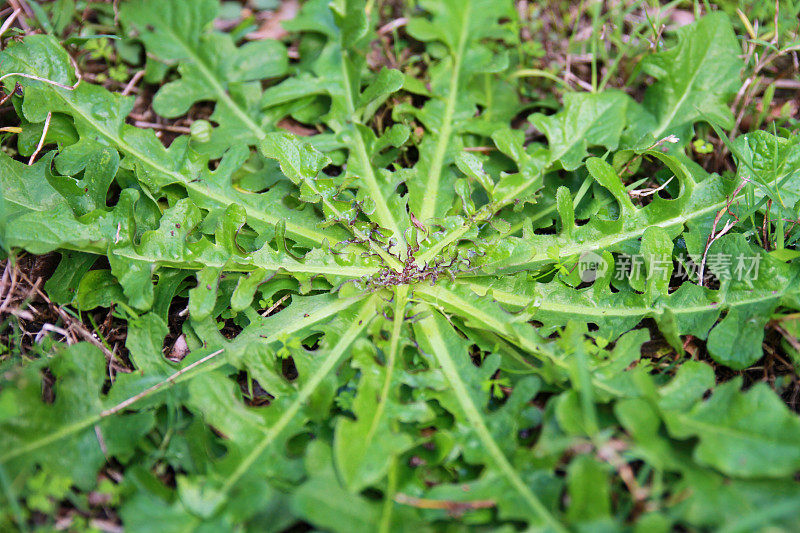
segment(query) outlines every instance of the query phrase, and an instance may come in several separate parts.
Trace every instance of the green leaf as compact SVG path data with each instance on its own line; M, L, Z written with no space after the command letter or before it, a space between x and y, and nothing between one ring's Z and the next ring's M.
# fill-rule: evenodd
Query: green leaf
M599 93L569 93L564 96L564 109L557 114L549 116L534 114L529 119L536 127L546 135L549 142L550 162L559 161L565 170L573 170L579 167L587 152L589 146L602 146L610 150L615 150L626 123L626 114L629 97L621 91L610 90Z
M665 421L672 435L678 438L698 437L700 442L694 453L698 461L718 469L725 474L748 478L765 477L791 477L800 465L800 447L797 442L800 434L800 422L765 384L758 384L745 393L740 392L741 382L737 379L718 387L709 400L697 404L690 411L665 412Z
M418 323L415 328L422 349L436 359L453 392L454 397L460 408L459 414L472 429L483 446L486 454L494 467L498 469L508 485L520 502L516 504L525 508L527 517L537 520L556 530L564 529L552 514L526 484L513 467L492 435L481 411L474 402L465 378L471 374L468 370L472 364L467 357L466 345L449 326L446 319L434 311L429 310L430 315Z
M312 365L310 360L306 366L299 368L302 378L297 388L292 387L290 392L279 397L267 414L268 422L242 406L237 406L237 417L231 417L231 410L220 408L225 404L233 406L230 390L231 382L219 375L210 375L199 381L195 379L192 383L191 403L202 412L207 421L222 429L231 439L231 445L234 451L222 467L223 473L214 489L217 493L216 499L221 502L225 500L243 479L254 476L253 470L274 470L274 461L263 457L269 449L270 454L279 453L279 443L283 444L299 426L305 417L301 413L331 372L337 367L348 352L350 346L361 334L374 314L376 297L371 297L361 304L357 312L338 315L340 319L349 325L335 335L330 332L329 346L322 350L324 355ZM217 394L209 395L208 390L214 390Z
M360 346L353 354L353 365L360 369L361 375L353 407L354 420L342 417L337 421L334 440L334 457L345 486L352 493L360 492L363 488L380 480L387 473L393 458L412 447L413 441L408 435L401 433L392 421L402 418L409 419L409 406L402 405L397 394L400 382L395 373L398 353L406 342L403 321L408 293L402 288L395 294L394 318L388 345L388 354L385 366L378 364L367 346Z
M656 141L670 135L676 135L684 146L692 139L692 126L705 114L727 127L733 126L733 115L726 102L741 86L740 71L743 63L739 58L741 51L728 18L723 13L711 13L678 30L678 46L646 57L641 64L642 71L659 80L647 89L643 103L644 107L655 119L651 132Z
M490 250L483 262L488 268L512 271L534 268L553 261L546 251L556 249L559 259L577 257L587 252L599 253L603 250L632 253L638 249L636 242L648 227L656 225L664 229L671 235L677 235L687 224L692 226L704 224L705 231L710 231L714 215L728 204L738 183L718 176L704 176L694 167L690 168L676 158L657 151L646 151L647 155L658 159L673 173L680 184L680 192L676 198L666 199L656 195L645 207L637 207L633 205L619 177L607 164L597 160L590 164L594 170L593 177L602 185L609 190L626 214L615 218L594 217L587 223L573 231L571 239L567 240L560 235L531 235L526 238L504 237ZM777 176L766 183L773 187L780 183L789 191L798 190L800 183L790 173ZM751 191L756 200L764 198L764 189L748 184L739 194L743 197Z
M76 306L80 309L85 310L90 310L99 307L112 307L114 304L125 300L122 288L109 270L94 270L87 273L80 273L80 282L74 296Z
M332 467L331 450L320 443L313 443L306 459L306 466L309 472L313 472L313 477L300 486L292 499L292 508L300 515L314 524L332 531L339 532L361 531L368 532L376 530L380 511L379 505L360 496L348 493L344 487L340 485L336 472Z
M50 166L53 155L47 155L32 166L27 166L12 159L4 153L0 155L0 178L4 207L2 215L4 231L3 239L7 247L23 247L34 253L47 253L69 242L75 242L90 248L92 242L102 240L102 230L96 227L79 224L69 204L50 182L51 177ZM42 224L42 219L48 220L46 224Z
M289 27L320 32L327 37L327 41L310 68L313 75L308 79L291 78L267 91L262 99L262 106L269 107L320 94L327 94L331 100L329 112L321 118L344 144L348 152L344 178L364 185L357 198L369 205L368 212L374 211L375 221L393 236L397 244L404 248L406 243L399 238L409 223L402 214L403 210L393 194L398 181L388 172L378 168L374 161L378 155L376 151L375 134L368 128L363 127L362 121L366 121L383 101L400 88L400 72L384 68L361 92L365 81L363 74L369 32L364 17L364 2L352 1L330 4L324 1L306 3L300 16ZM282 112L279 106L274 112Z
M295 137L287 133L273 133L268 135L261 141L260 148L261 152L267 157L278 160L285 175L297 185L308 179L313 180L330 161L328 158L308 144L302 143Z
M0 419L3 436L4 451L0 457L0 463L15 476L39 465L51 472L68 477L76 485L85 489L92 487L98 470L107 461L97 435L109 434L109 439L102 446L111 445L106 449L109 454L125 453L125 448L149 430L153 423L152 416L126 416L98 425L96 430L81 422L86 418L99 414L103 407L101 393L106 366L105 358L98 349L87 343L80 343L61 351L48 363L55 379L53 390L55 398L50 404L42 399L41 364L33 365L14 376L14 387L4 387L3 397L11 397L18 410L15 417ZM38 445L42 436L58 434L71 427L77 428L58 441L52 440L44 445ZM121 435L120 431L129 431L128 439Z
M208 0L188 3L177 0L164 2L153 0L138 0L121 5L120 16L127 29L143 42L149 53L167 64L178 64L179 79L166 84L154 95L153 108L159 114L166 117L176 117L184 114L196 102L210 100L218 102L210 119L219 124L212 134L212 140L202 148L218 155L229 146L239 143L254 144L270 129L266 117L259 116L257 105L261 89L254 83L263 79L282 76L287 71L287 59L285 47L277 41L254 41L237 48L230 35L208 30L217 13L219 2Z
M451 168L455 155L461 147L458 134L468 129L475 110L475 103L466 89L471 81L481 74L503 69L503 59L495 57L490 49L480 44L482 40L499 32L495 21L502 17L511 15L509 3L493 3L483 0L469 0L465 2L445 0L438 2L425 2L422 7L431 14L431 19L416 17L409 21L408 30L414 38L434 44L441 43L447 47L447 57L433 69L431 84L433 96L419 111L411 110L425 127L428 133L419 147L420 157L414 169L414 178L408 182L411 209L421 221L443 216L450 205L450 198L439 191L451 191L455 176Z
M229 152L231 165L223 165L215 172L195 167L185 158L191 154L184 142L174 143L170 150L165 149L151 131L141 130L125 124L124 120L132 108L132 99L113 94L100 87L85 83L70 91L48 84L19 77L18 82L26 88L23 109L25 117L32 122L44 121L47 111L57 111L71 116L81 137L99 138L113 146L124 155L123 166L136 169L139 179L146 188L155 195L163 187L176 183L182 185L196 202L206 208L223 208L233 204L243 205L251 224L261 229L264 225L273 227L281 220L285 221L287 233L305 243L321 243L327 238L333 242L346 234L331 231L324 233L316 229L319 219L308 211L299 211L286 207L280 199L286 193L276 186L265 195L257 195L239 192L232 185L231 174L247 154L240 150ZM42 77L64 84L72 84L74 75L67 55L51 37L36 35L25 41L6 48L0 55L0 69ZM46 64L34 61L37 56L52 58Z
M97 256L90 254L78 252L65 251L62 256L58 266L53 274L47 281L44 286L51 300L60 305L65 305L73 301L80 282L81 282L83 277L97 260Z
M606 466L587 456L580 456L570 464L568 485L571 501L569 518L573 522L591 522L610 518L611 503L610 498L609 473Z
M4 248L0 301L0 530L63 527L86 529L118 516L127 531L147 530L154 519L167 531L283 531L309 527L333 531L544 530L797 529L798 416L789 409L800 299L797 212L800 201L800 152L789 114L769 114L772 86L754 123L749 115L758 80L742 95L740 128L758 128L768 114L771 130L728 137L719 124L733 126L727 102L756 64L792 48L785 31L770 37L773 13L752 9L744 63L730 22L719 12L662 36L655 20L640 34L605 24L627 18L625 7L611 3L575 23L597 22L583 51L594 59L562 79L540 68L539 27L511 0L427 0L393 7L367 0L309 0L287 21L291 5L265 0L237 3L133 0L119 5L92 3L82 24L73 2L30 3L41 29L11 38L0 54L0 71L11 116L0 161L0 243ZM717 158L685 147L709 140L694 124L706 120L734 158L722 175ZM570 84L591 73L593 92L574 92ZM738 376L765 373L767 379L744 390ZM290 35L265 40L278 18ZM560 25L545 25L553 46L560 46ZM793 14L782 6L776 25L782 31ZM122 31L97 40L95 26ZM630 57L641 62L630 78Z

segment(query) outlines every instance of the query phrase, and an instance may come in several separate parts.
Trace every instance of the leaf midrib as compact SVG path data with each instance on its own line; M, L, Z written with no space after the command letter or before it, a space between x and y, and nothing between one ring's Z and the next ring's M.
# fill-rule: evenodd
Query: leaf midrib
M669 411L668 416L674 417L684 426L688 426L694 429L696 434L703 440L710 434L717 434L719 435L751 442L762 443L775 446L787 447L791 446L796 448L796 442L792 442L782 441L771 438L764 438L763 434L750 432L738 427L728 426L723 426L718 423L710 423L694 418L687 414L677 411Z
M493 461L511 485L542 520L555 530L561 532L567 531L546 508L541 501L530 489L520 477L508 460L491 434L480 412L474 403L458 371L433 317L429 317L420 324L426 335L444 375L453 389L453 393L464 413L467 419ZM436 313L432 308L429 312Z
M248 217L274 226L278 223L279 219L232 198L214 194L198 186L181 173L164 167L157 162L135 149L118 135L103 128L89 115L84 113L63 92L72 92L67 90L51 86L51 90L72 110L121 151L159 172L172 177L186 188L201 196L223 205L238 203L244 208ZM307 239L318 244L329 238L327 235L293 223L286 220L286 231L294 236ZM36 72L35 66L26 62L21 58L16 59L20 62L25 64L29 71ZM228 100L235 105L234 101Z
M469 20L471 8L471 1L467 0L464 5L462 22L458 45L454 59L454 63L449 85L449 91L442 125L435 149L434 156L429 173L426 191L420 213L420 219L424 222L434 217L444 159L452 131L452 124L457 98L461 66L469 28Z
M570 368L567 363L550 352L534 345L524 337L513 332L508 327L493 316L464 299L459 295L439 285L431 287L427 286L421 286L417 288L418 292L433 299L433 303L428 299L429 304L437 305L440 301L446 303L456 310L456 314L464 319L481 321L486 329L493 332L541 360L551 362L567 372ZM616 396L620 396L622 392L602 381L593 377L592 382L594 386Z
M400 285L395 290L395 305L392 331L390 341L389 355L386 361L386 367L384 381L377 403L365 440L365 449L369 448L375 433L383 416L387 404L397 356L400 339L401 329L404 319L405 308L408 301L408 285Z
M357 155L366 174L362 177L368 188L375 204L377 222L388 229L393 233L398 244L403 251L407 247L402 235L398 223L388 206L378 182L361 134L355 126L358 123L356 119L355 106L352 96L352 83L345 59L343 50L342 67L342 72L345 97L348 112L354 125L353 135Z
M181 36L174 32L171 26L169 32L182 46L186 54L197 66L223 102L241 118L260 141L266 137L267 132L248 117L241 108L218 82L216 78L200 56L194 53L192 49ZM374 198L381 222L388 225L390 230L397 236L403 247L402 239L399 239L399 228L387 205L379 187L362 139L358 131L354 131L354 135L358 154L366 171L365 180L370 191ZM342 60L345 94L349 112L352 117L356 114L350 91L351 84L345 62ZM394 268L398 268L399 264L379 252L383 250L375 250L378 254ZM335 213L340 216L339 212L324 196L320 195L324 203ZM290 223L286 222L286 230L289 231ZM295 170L302 176L300 169Z
M364 304L357 315L335 345L324 359L315 369L300 389L292 402L281 414L275 423L266 430L263 438L242 461L236 469L226 480L221 489L222 494L228 493L233 487L247 472L264 451L275 441L292 420L325 377L332 371L345 355L348 347L367 326L374 315L377 295L373 295Z
M39 439L29 443L24 446L7 451L0 456L0 465L16 457L28 453L73 434L99 422L108 416L107 410L64 426L57 431L43 436ZM325 307L311 313L306 321L297 321L288 323L285 327L263 338L265 343L273 342L285 336L293 333L343 310L358 302L360 298L347 299L337 299ZM172 381L173 386L221 367L226 363L225 359L219 357L206 364L181 375ZM170 389L162 388L159 392Z
M168 29L166 32L174 38L181 46L184 50L188 58L191 59L217 94L219 99L231 110L235 113L240 120L255 134L258 139L264 139L266 132L261 127L252 120L230 96L225 88L218 82L216 78L200 56L196 54L188 43L178 34L174 30L172 25L167 25Z
M660 314L660 309L654 306L640 307L631 307L627 305L623 309L618 306L610 307L593 307L570 304L562 304L542 298L542 301L538 309L545 311L569 313L595 317L634 317ZM765 296L730 301L724 298L714 304L701 305L675 308L664 306L675 314L690 314L729 309L779 299L777 295L763 295ZM492 290L492 297L499 302L510 305L524 307L531 303L532 299L472 282L459 282L473 289ZM530 317L536 317L532 313Z
M669 114L662 118L659 124L659 129L653 133L654 137L658 140L665 130L670 124L672 120L688 96L691 91L690 90L698 76L705 61L711 49L712 44L711 43L706 48L702 56L688 83L684 88L683 93L676 104L672 109Z
M64 89L54 89L59 96L72 110L124 153L136 159L155 170L172 177L179 183L199 196L207 198L218 204L224 205L239 204L244 208L247 216L273 226L283 219L270 215L236 199L214 193L207 189L201 188L190 180L184 174L164 167L126 142L119 136L103 128L90 116L84 113L59 91ZM297 237L302 237L318 244L329 238L327 235L290 222L286 220L285 225L287 232Z
M439 252L450 244L456 241L474 227L479 224L486 221L503 208L513 202L515 197L532 186L541 185L541 181L542 174L540 173L537 177L514 189L513 194L508 195L512 199L499 202L495 204L487 204L487 208L486 212L483 216L479 215L471 219L465 221L465 223L450 232L443 237L432 246L419 255L416 259L417 264L421 264L432 261Z
M641 236L647 228L652 226L666 228L680 225L720 209L729 202L733 203L735 199L745 195L747 191L743 189L736 197L729 199L725 198L694 211L652 223L648 225L641 224L631 231L614 233L600 238L587 243L575 244L559 248L558 253L558 258L568 258L586 252L595 251L628 241ZM499 275L531 269L547 263L555 262L553 258L547 255L547 251L543 249L540 254L535 255L532 259L526 262L502 267L496 271ZM764 195L757 188L754 192L756 200ZM767 184L774 185L779 180L777 178Z
M290 274L297 273L325 275L335 275L353 278L359 278L373 275L379 271L379 267L337 266L330 265L308 264L294 261L289 263L254 261L249 264L233 261L218 262L205 260L201 263L198 261L171 261L155 255L144 255L125 249L107 249L107 241L98 241L90 244L91 247L59 243L57 248L105 256L112 254L118 257L134 261L141 261L166 267L187 270L200 270L206 267L220 268L227 272L251 272L260 268L270 271L284 271ZM99 247L98 242L105 243Z

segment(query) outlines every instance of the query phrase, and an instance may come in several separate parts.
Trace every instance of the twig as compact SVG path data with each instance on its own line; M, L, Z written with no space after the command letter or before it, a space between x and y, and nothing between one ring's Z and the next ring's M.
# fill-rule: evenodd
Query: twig
M800 351L800 341L792 335L783 327L777 324L773 324L772 327L781 334L784 338L795 350Z
M26 16L30 18L34 18L34 14L30 11L30 6L19 0L8 0L8 2L12 7L16 11L25 12ZM32 30L22 16L19 20L19 25L26 34Z
M515 4L517 14L521 23L520 26L520 35L524 42L532 39L529 23L530 23L530 13L528 0L518 0Z
M409 19L402 17L391 21L380 27L377 31L377 35L383 35L392 31L407 24Z
M29 74L16 72L8 73L0 76L0 82L11 76L17 76L42 82L47 83L66 90L73 91L79 86L83 79L76 61L71 55L67 55L73 68L76 81L73 85L67 85L45 78Z
M605 445L596 450L597 456L614 467L631 495L635 501L640 502L646 500L649 491L639 485L632 469L628 463L621 457L616 448L624 450L626 446L624 442L612 440Z
M160 389L166 385L171 383L181 375L211 359L222 353L225 349L220 349L212 353L185 367L179 370L170 376L165 380L156 384L141 392L102 412L99 417L103 418L110 416L126 408L137 401Z
M0 27L0 37L5 33L14 22L21 12L21 9L17 8L12 13L3 23Z
M104 439L102 433L101 429L99 425L95 425L94 428L98 443L104 456L108 460L108 449Z
M3 298L0 307L0 313L5 312L23 320L33 320L34 315L28 311L18 308L8 308L14 298L16 287L16 267L12 267L10 262L7 262L4 270L2 279L0 279L0 298ZM8 292L4 292L9 277L13 278L10 280ZM33 307L28 304L29 309L36 311Z
M773 39L770 41L777 46L779 37L779 16L780 4L779 0L775 0L774 28L774 34Z
M136 72L120 94L124 95L128 95L134 88L139 81L143 76L145 72L143 69Z
M106 533L124 533L124 528L110 520L101 519L97 518L92 518L89 522L90 526L98 529Z
M773 85L777 88L792 89L800 89L800 81L791 79L762 78L762 83L769 85Z
M634 190L628 192L631 197L644 197L652 195L662 190L673 180L675 176L673 174L665 183L658 187L654 188L650 188L639 190Z
M42 325L40 330L34 338L34 342L38 344L45 336L47 332L53 332L58 334L62 336L66 339L68 345L76 343L70 334L67 330L53 325L48 323Z
M492 508L496 506L496 502L492 500L452 501L454 500L437 500L410 496L403 493L396 493L394 499L397 503L423 509L437 509L446 510L452 513L460 513L468 510Z
M464 147L463 150L469 152L479 152L486 153L491 152L496 150L496 148L491 146L478 146L474 147Z
M723 208L719 210L715 218L711 232L706 243L698 273L700 287L704 285L705 267L708 253L710 248L713 243L724 235L738 222L738 218L730 210L731 203L741 190L750 181L745 179L737 187L728 200ZM724 227L717 233L717 226L722 217L726 212L730 213L734 220L726 222Z
M169 125L165 125L157 123L135 120L134 125L141 128L147 128L185 134L191 134L190 128L181 126Z
M72 328L85 340L89 342L101 350L110 362L114 362L116 359L115 355L99 340L79 322L75 320L59 306L55 305L39 287L41 279L34 283L22 272L19 272L21 276L44 301L49 306L57 313L62 320ZM115 370L130 373L129 369L121 365L115 364Z
M565 81L571 80L585 90L591 92L593 89L591 85L580 78L574 74L570 71L566 71L564 77Z
M11 262L7 260L2 279L0 282L0 289L5 289L7 280L11 277L8 291L5 293L5 297L0 305L0 314L5 310L13 296L16 285L17 278L16 277L16 267L11 267ZM0 296L2 296L3 292L0 292Z
M653 144L644 152L636 155L627 162L620 172L621 176L622 175L629 171L629 167L636 161L640 159L644 156L646 151L652 150L666 143L670 143L674 144L679 142L680 138L673 134L660 139Z
M6 312L20 319L28 321L32 321L34 319L34 315L30 312L20 309L10 309Z
M10 4L17 9L22 9L29 18L35 18L35 14L25 0L9 0Z
M260 314L264 317L267 317L279 307L284 301L290 297L290 294L286 294L265 311Z
M18 76L39 81L53 85L63 89L72 91L80 84L81 78L75 84L71 86L67 85L51 80L37 76L23 73L15 73L10 73L0 76L0 82L9 77L14 76Z
M10 91L9 94L6 95L1 98L0 99L0 106L4 105L9 99L13 97L16 91L16 86L15 89Z
M34 152L29 159L28 164L29 166L33 164L36 158L40 152L44 145L45 141L49 128L52 115L52 112L48 111L45 121L42 133L40 139Z

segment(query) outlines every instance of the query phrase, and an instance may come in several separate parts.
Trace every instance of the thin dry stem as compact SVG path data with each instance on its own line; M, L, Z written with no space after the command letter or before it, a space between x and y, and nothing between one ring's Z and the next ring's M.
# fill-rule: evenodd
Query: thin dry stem
M220 349L212 353L185 367L179 370L170 376L165 380L156 384L137 394L104 411L100 415L101 418L105 418L123 410L139 400L153 393L166 385L171 383L183 374L224 352L224 349Z
M33 164L44 145L45 141L49 128L52 116L52 112L48 112L45 121L42 133L39 141L34 152L29 159L28 164L29 166Z
M20 14L22 10L18 8L14 10L10 16L5 20L0 28L0 36L2 36L11 26Z

